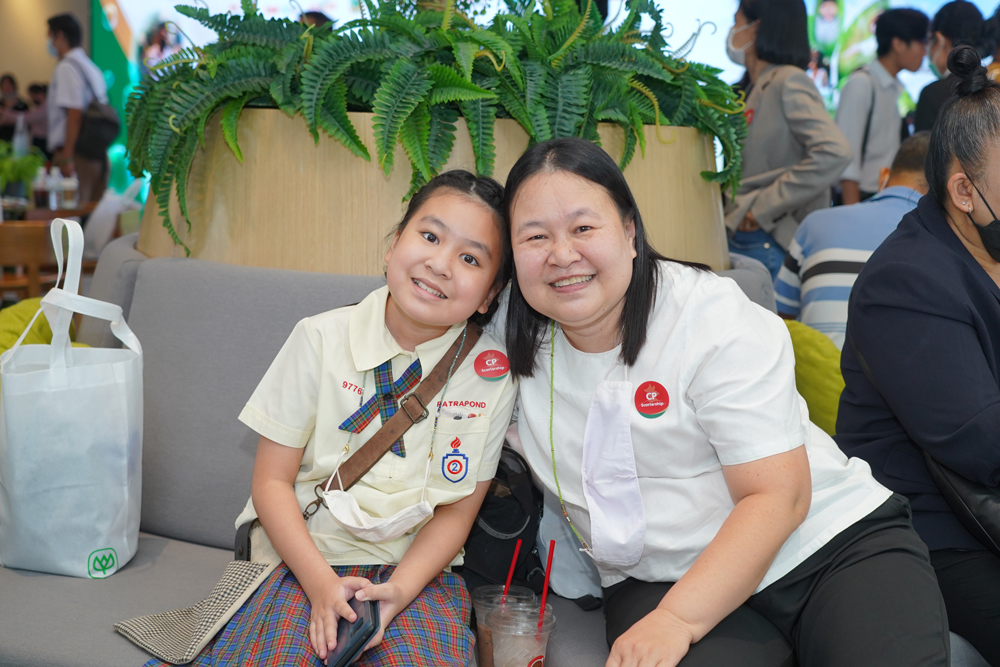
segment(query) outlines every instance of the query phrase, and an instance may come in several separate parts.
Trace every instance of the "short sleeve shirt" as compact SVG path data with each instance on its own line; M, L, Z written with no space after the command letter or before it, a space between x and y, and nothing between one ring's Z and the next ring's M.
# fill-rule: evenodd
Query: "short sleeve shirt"
M429 374L463 330L465 323L457 324L440 337L417 346L413 353L402 350L385 327L384 317L388 288L383 286L357 305L332 311L299 322L238 418L259 434L287 447L305 448L294 488L302 509L315 499L314 486L329 479L348 440L353 454L382 427L378 414L362 431L354 436L338 427L376 393L373 369L390 359L394 381L418 358L424 375ZM348 491L371 516L387 517L420 501L427 460L431 457L427 499L431 506L454 503L470 495L478 482L493 479L516 393L503 347L485 332L430 406L428 418L412 426L403 437L405 458L390 451ZM306 523L322 555L333 565L398 564L420 526L397 539L375 544L355 537L338 524L329 511L322 507ZM237 526L256 517L251 499L237 521ZM451 564L462 564L462 553Z
M600 354L577 351L557 328L554 344L554 455L563 499L572 521L589 543L590 521L582 480L584 431L594 391L599 382L629 380L634 393L629 416L633 452L646 521L645 541L639 564L621 569L596 563L605 587L631 576L644 581L676 582L703 552L734 507L721 466L743 464L807 445L814 493L808 517L783 546L757 590L780 578L837 534L878 507L891 493L873 479L865 461L845 458L830 437L809 422L806 405L795 389L792 343L782 320L749 301L732 280L674 263L660 263L658 293L648 327L648 338L634 366L627 369L619 362L620 347ZM549 437L549 344L541 345L535 376L520 381L518 436L535 476L554 496L556 491Z
M82 48L77 47L67 52L54 69L48 93L47 105L48 123L48 148L52 152L65 144L67 109L85 110L91 103L96 95L99 101L104 103L108 101L106 83L100 69L91 61Z

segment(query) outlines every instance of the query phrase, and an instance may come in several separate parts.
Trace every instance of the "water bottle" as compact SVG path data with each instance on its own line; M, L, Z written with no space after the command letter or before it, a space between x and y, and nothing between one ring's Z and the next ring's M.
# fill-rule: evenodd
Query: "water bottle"
M79 185L79 179L74 173L72 176L63 178L61 183L62 189L62 208L69 209L74 209L78 207L79 203L78 197Z
M62 177L59 167L53 166L50 170L46 185L48 190L48 208L51 210L58 210L61 206Z
M37 169L36 175L32 183L32 187L35 207L37 209L43 209L48 207L47 171L43 165Z
M24 113L19 113L16 118L15 129L12 142L12 146L13 152L16 158L24 157L28 152L30 145L30 137L28 132Z

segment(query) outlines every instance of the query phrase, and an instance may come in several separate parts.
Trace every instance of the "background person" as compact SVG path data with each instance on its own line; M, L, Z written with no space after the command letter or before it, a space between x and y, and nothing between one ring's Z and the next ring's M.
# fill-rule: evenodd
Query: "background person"
M731 234L729 245L731 251L750 256L763 262L774 279L799 223L811 211L829 206L831 185L837 178L850 158L850 147L826 110L816 87L805 71L810 61L805 7L802 0L741 0L727 42L727 50L732 61L745 66L750 83L746 114L749 127L743 150L743 177L736 196L727 206L726 224Z
M955 46L962 44L970 45L981 51L980 56L984 57L992 51L983 44L984 35L983 31L984 23L982 15L976 6L964 0L955 0L942 6L935 15L929 27L928 54L931 70L939 78L923 88L918 99L914 126L916 131L931 130L940 110L947 99L952 98L954 80L949 78L950 73L947 64L949 54Z
M918 201L927 191L924 167L931 133L921 132L903 142L896 154L891 168L882 167L879 179L878 194L862 203L819 210L812 213L803 221L798 230L775 282L775 296L779 315L788 319L798 319L828 336L838 348L842 350L847 323L848 298L857 275L873 252L897 226L902 217L916 206Z
M878 46L876 59L851 74L842 90L836 116L836 123L850 144L852 156L840 177L843 204L854 204L873 196L879 189L880 172L889 166L900 144L901 124L898 101L905 89L896 76L903 69L914 72L922 66L927 36L928 17L920 11L902 8L885 11L877 19L875 33Z
M946 614L925 549L909 522L907 502L876 483L863 461L844 457L830 438L809 422L805 403L796 392L791 341L782 320L748 300L734 283L698 266L667 260L649 246L635 201L616 162L597 145L580 139L561 139L538 144L522 155L507 177L506 200L515 264L506 317L506 335L513 374L521 380L517 434L536 479L558 500L601 573L611 666L788 665L794 651L799 664L814 667L947 665Z
M19 96L17 81L12 74L6 73L0 76L0 113L4 117L0 122L0 140L9 142L12 140L15 128L14 126L17 113L22 113L29 110L28 104Z
M111 172L106 154L101 160L90 159L75 152L76 142L80 135L84 113L95 97L104 104L108 101L106 84L102 73L81 48L82 33L78 20L71 14L61 14L48 19L49 52L60 60L54 69L48 95L48 148L53 154L52 162L61 169L64 177L76 173L79 180L79 198L81 202L99 201L106 187Z
M1000 480L1000 281L1000 225L992 211L1000 211L1000 85L988 79L975 49L963 45L952 52L947 65L957 80L956 93L942 108L930 141L927 169L929 193L875 252L858 277L850 298L848 334L866 361L873 379L867 377L851 344L844 345L841 364L846 385L839 406L836 441L845 453L868 460L877 479L912 502L914 526L928 547L946 604L951 630L966 638L992 665L1000 664L1000 560L984 548L961 524L928 474L921 449L961 476L995 488Z

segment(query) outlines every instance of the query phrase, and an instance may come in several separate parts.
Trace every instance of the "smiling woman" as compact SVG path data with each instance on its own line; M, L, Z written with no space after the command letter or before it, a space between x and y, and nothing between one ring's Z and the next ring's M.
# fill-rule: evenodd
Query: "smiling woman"
M506 335L512 369L520 381L518 436L536 479L557 497L577 539L596 563L604 591L610 666L787 665L795 655L799 664L824 667L947 665L946 614L926 551L910 524L907 502L876 483L864 461L845 458L827 435L809 422L806 406L794 387L794 359L786 327L775 315L751 303L733 283L698 266L664 259L648 244L636 203L618 166L599 146L578 139L560 139L531 147L511 170L506 187L506 209L511 227L515 271L509 296ZM887 651L884 638L890 634L897 639Z

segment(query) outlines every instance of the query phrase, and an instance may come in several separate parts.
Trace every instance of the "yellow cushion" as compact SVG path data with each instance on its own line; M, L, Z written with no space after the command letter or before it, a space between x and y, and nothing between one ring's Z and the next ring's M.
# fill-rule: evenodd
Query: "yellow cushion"
M41 298L32 298L23 300L0 311L0 354L14 346L19 337L40 307ZM47 344L51 342L52 332L48 322L43 312L36 320L22 344ZM75 326L71 322L70 331L70 338L75 340ZM75 343L74 346L84 346Z
M795 358L795 376L797 388L807 404L811 421L830 435L834 435L840 395L845 386L840 367L840 351L826 335L800 322L785 319L792 341Z

